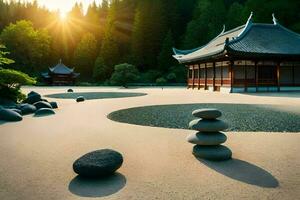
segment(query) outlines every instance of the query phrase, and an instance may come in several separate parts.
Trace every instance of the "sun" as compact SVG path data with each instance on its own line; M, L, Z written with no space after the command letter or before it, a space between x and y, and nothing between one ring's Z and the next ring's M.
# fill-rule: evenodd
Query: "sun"
M62 21L66 21L68 16L68 13L60 10L59 12L59 16Z

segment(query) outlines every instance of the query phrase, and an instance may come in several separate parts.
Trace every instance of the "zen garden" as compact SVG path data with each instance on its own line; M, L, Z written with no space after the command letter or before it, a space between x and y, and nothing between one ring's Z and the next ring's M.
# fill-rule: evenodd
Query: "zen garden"
M300 0L294 0L74 0L0 0L0 200L59 200L88 199L123 200L151 200L156 199L177 200L231 200L250 199L295 200L300 198Z

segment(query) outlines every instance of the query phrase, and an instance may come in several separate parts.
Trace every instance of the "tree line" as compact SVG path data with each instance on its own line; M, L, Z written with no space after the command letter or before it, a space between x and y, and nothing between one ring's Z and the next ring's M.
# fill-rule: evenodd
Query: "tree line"
M123 63L129 63L137 67L139 75L139 82L185 82L185 67L178 64L172 57L172 47L187 49L195 48L205 44L220 32L224 23L227 30L235 27L244 24L252 11L254 12L254 22L272 23L271 13L275 13L280 23L296 32L300 32L300 1L294 0L203 0L103 0L101 4L92 3L85 14L81 4L76 3L68 15L68 19L64 21L59 18L59 13L39 6L36 1L32 3L25 3L13 1L10 3L0 0L0 43L4 45L10 53L8 57L16 61L8 67L37 76L49 67L55 65L61 57L67 66L74 67L80 73L83 81L105 82L110 79L115 70L114 66Z

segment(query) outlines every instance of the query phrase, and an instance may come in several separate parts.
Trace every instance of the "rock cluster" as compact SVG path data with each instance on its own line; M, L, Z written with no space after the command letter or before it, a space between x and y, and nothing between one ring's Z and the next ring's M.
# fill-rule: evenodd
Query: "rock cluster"
M58 106L56 102L51 102L49 103L46 99L42 99L41 95L38 93L33 91L28 94L26 99L24 100L22 104L15 104L11 106L5 108L0 106L0 120L7 121L20 121L23 119L22 115L35 114L35 116L43 116L52 114L56 114L55 113L52 109L58 108Z
M83 177L92 178L99 178L112 175L113 174L120 168L123 162L123 156L118 152L113 150L107 149L101 149L103 150L99 150L88 153L84 155L78 159L73 163L73 171Z
M194 117L199 118L194 120L189 123L189 128L199 132L192 134L187 137L187 141L195 145L193 149L193 154L197 157L202 159L213 160L218 161L231 159L232 153L230 149L225 146L221 145L221 144L226 142L227 138L225 134L222 132L228 128L227 124L221 120L216 119L222 116L222 114L219 110L215 109L200 109L196 110L192 113Z

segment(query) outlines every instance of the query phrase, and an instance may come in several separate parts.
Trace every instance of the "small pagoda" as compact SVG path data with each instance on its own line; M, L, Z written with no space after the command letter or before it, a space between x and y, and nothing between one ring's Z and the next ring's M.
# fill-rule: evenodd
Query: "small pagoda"
M46 82L50 85L74 85L74 84L76 80L79 76L80 74L74 72L74 69L72 69L66 66L62 63L62 60L60 60L58 64L52 68L50 67L46 73L42 73L42 76L45 81Z

